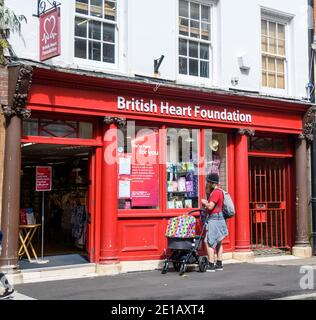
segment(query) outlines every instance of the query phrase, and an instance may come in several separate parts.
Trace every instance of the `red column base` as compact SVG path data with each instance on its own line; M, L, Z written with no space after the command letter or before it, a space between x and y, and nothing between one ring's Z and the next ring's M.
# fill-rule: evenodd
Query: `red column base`
M119 263L118 256L118 251L108 250L101 250L101 255L99 259L99 263L104 264Z
M250 244L248 240L243 240L245 241L238 241L235 246L235 250L233 251L238 252L252 251L251 245Z
M247 246L243 247L235 247L235 248L234 252L250 252L252 251L251 247Z

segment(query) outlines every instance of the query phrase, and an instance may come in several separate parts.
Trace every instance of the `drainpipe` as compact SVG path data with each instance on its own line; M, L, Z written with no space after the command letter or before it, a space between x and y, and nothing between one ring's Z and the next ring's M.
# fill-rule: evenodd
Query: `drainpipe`
M312 195L311 199L312 207L312 254L316 256L316 120L314 115L313 129L313 133L312 150L311 159L312 179Z
M312 255L316 255L316 118L315 107L313 107L314 111L312 114L313 116L312 130L311 159L311 165L312 177L311 189L312 219ZM316 19L316 8L314 0L309 0L309 6L313 9L314 25L314 30L309 30L309 38L311 45L313 55L310 58L310 65L314 72L311 72L311 81L315 90L315 85L316 73L315 75L316 67L316 29L315 25ZM314 94L311 97L311 102L315 103L316 98L315 95L316 93L314 89ZM313 34L313 40L311 40L312 36Z

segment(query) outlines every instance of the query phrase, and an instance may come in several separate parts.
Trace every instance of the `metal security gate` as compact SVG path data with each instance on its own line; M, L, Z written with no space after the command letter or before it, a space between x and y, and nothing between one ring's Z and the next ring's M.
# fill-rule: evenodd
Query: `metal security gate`
M256 158L250 158L249 165L249 193L250 206L249 206L251 230L251 240L253 250L262 250L274 248L279 249L289 248L287 229L287 199L286 189L287 163L286 159Z

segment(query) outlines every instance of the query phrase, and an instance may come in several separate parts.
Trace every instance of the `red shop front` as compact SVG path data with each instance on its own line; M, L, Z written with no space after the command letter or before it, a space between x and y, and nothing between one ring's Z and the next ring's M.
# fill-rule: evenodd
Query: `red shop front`
M52 202L47 205L47 211L53 210L57 203L64 205L59 215L62 224L66 205L73 203L85 206L85 224L80 226L84 236L79 244L87 251L91 262L109 263L127 260L163 260L167 242L165 232L168 219L201 206L201 199L205 197L205 174L215 171L219 173L221 186L230 192L236 205L236 217L228 221L229 235L223 243L226 254L266 249L291 250L295 240L295 205L294 201L295 183L295 145L297 136L302 133L302 118L308 107L305 103L188 88L170 85L147 84L141 81L66 73L35 68L27 109L32 111L32 117L24 121L22 142L22 165L24 169L37 157L36 164L54 166L56 181L55 188L62 196L51 195ZM66 185L71 187L63 193L63 189ZM55 225L48 225L48 231Z

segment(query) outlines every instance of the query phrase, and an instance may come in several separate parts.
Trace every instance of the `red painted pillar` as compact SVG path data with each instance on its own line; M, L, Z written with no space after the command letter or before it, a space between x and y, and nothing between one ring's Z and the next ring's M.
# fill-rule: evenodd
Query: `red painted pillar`
M117 230L118 212L118 204L117 163L117 125L116 118L112 118L106 117L105 122L106 123L103 144L102 167L102 184L101 197L102 201L101 212L101 226L100 230L101 234L100 241L101 239L100 250L100 263L110 263L117 262L118 256Z
M253 136L254 132L250 130L240 129L236 135L235 150L235 196L236 218L236 228L235 251L251 251L250 238L249 204L249 197L248 164L248 141L246 133Z

